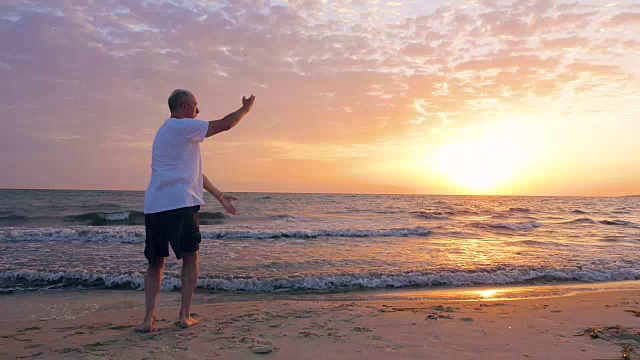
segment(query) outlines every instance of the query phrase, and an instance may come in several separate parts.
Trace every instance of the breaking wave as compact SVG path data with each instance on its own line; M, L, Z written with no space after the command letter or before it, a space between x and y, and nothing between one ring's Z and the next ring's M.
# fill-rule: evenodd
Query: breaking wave
M140 227L133 228L129 227L64 227L62 228L22 228L0 229L0 241L82 241L128 243L145 243L145 230ZM291 238L314 238L326 236L337 237L391 237L424 236L430 234L430 229L425 227L378 229L371 230L353 229L289 230L277 231L247 231L225 230L201 230L202 239L268 239Z
M479 228L494 229L507 229L517 231L532 230L541 226L538 222L534 221L529 221L525 222L501 223L495 223L475 222L470 224L471 226Z
M502 284L512 284L532 282L581 281L587 282L636 280L640 279L640 270L633 268L622 268L611 265L611 268L604 267L536 268L527 268L507 270L489 270L472 272L450 271L427 273L381 274L348 274L277 278L262 278L225 276L219 277L200 277L196 287L218 291L259 292L308 291L320 290L329 291L338 291L358 289L419 286L456 286ZM13 288L46 287L83 287L125 289L142 289L144 284L143 275L137 272L126 274L97 273L84 271L64 271L54 272L25 270L0 272L0 285L9 285ZM162 290L175 290L180 288L182 282L177 278L169 276L163 280Z
M54 217L34 216L35 217L11 214L4 216L0 216L0 225L5 226L25 226L43 224L80 225L99 226L136 225L144 225L144 213L139 211L131 210L126 211L106 212L89 212L76 215L71 215ZM222 220L227 219L227 215L221 212L198 212L198 218L201 223L218 223Z

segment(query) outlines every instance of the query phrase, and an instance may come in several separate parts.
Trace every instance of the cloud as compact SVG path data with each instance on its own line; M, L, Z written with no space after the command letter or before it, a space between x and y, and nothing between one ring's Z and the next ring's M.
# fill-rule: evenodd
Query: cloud
M417 57L429 57L434 55L437 53L437 49L431 46L420 43L408 43L401 51L401 53L406 56Z
M339 161L366 158L375 158L397 148L397 146L391 145L382 146L379 144L356 144L310 143L300 143L285 141L271 141L264 144L268 151L278 158L284 159L318 161Z
M640 38L635 33L601 32L599 28L635 25L638 13L616 5L603 10L579 2L533 1L477 1L425 6L419 2L387 5L383 2L302 0L277 2L263 0L221 1L155 1L115 0L111 2L36 2L24 0L1 5L0 30L0 84L4 84L2 132L16 141L41 149L58 137L59 154L83 154L84 150L100 143L104 163L117 162L126 153L136 164L148 162L144 148L149 146L154 131L167 116L166 96L175 88L186 87L198 94L203 119L218 119L239 107L242 95L257 94L255 113L224 139L262 144L280 159L318 152L322 161L343 161L378 152L367 143L382 144L388 137L401 137L411 131L469 123L506 109L535 108L541 101L583 89L590 91L604 87L634 92L632 78L638 74L629 56L638 51ZM25 144L23 156L35 166L55 159L52 153L37 158ZM248 158L266 148L255 145ZM146 177L146 167L131 176ZM34 138L36 130L53 136ZM11 154L4 152L0 157L8 161ZM9 183L9 174L0 183Z
M558 59L550 58L545 58L535 55L508 55L482 59L476 59L467 61L460 63L455 68L460 71L477 71L501 69L522 68L546 70L554 69L559 63Z
M624 26L629 26L633 25L637 26L640 25L640 12L623 12L615 15L603 22L604 28L616 28Z
M593 75L606 77L611 76L618 76L623 74L620 67L615 65L610 65L596 64L577 62L576 63L567 64L566 68L572 72L576 72L589 73Z
M570 37L565 37L549 39L544 37L541 42L543 48L553 50L560 49L581 48L587 46L591 43L591 40L585 37L574 36Z

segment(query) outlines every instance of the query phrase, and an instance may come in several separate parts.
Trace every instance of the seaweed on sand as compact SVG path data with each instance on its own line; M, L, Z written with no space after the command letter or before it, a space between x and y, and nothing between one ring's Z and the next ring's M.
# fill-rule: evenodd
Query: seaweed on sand
M601 339L621 347L622 359L631 359L631 355L640 356L640 354L637 349L640 349L640 332L631 329L616 325L617 326L609 326L597 328L589 328L574 335L577 336L588 335L594 339Z

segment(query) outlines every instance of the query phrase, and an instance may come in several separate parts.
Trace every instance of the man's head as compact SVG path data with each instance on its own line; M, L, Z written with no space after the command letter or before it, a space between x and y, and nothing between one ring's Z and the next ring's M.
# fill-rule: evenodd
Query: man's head
M171 112L171 116L178 119L183 118L195 118L199 112L197 105L197 99L190 91L181 89L175 89L171 94L168 99L168 104Z

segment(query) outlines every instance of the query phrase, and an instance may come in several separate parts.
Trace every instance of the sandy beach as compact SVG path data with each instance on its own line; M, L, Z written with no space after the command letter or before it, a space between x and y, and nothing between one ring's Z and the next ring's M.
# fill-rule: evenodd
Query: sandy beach
M639 358L640 350L640 290L633 289L574 292L550 286L540 297L528 297L527 289L474 289L465 296L462 290L440 291L435 290L380 291L363 295L344 294L262 295L231 295L197 294L193 310L200 323L191 329L180 329L175 324L179 293L163 292L160 297L157 330L149 334L134 333L132 327L143 318L142 291L95 290L16 294L0 296L0 359L78 359L97 358L120 359L255 359L259 358L292 359L607 359ZM500 295L522 294L526 298L504 299ZM472 292L481 299L470 297Z

